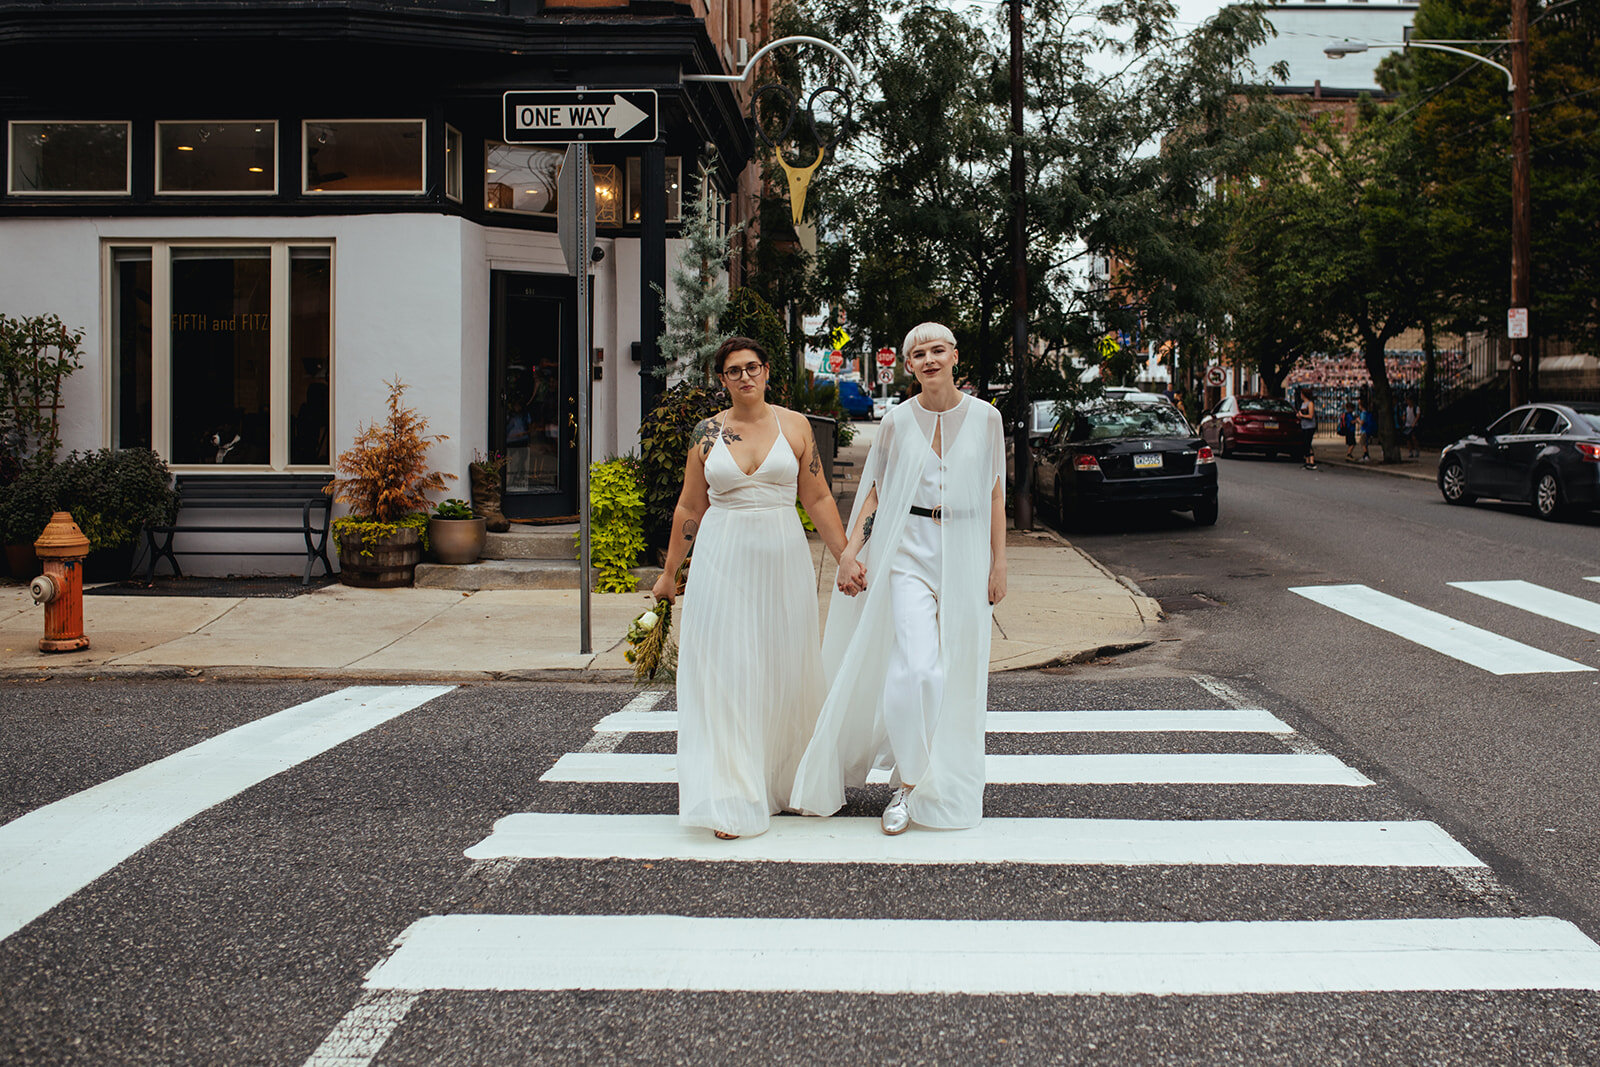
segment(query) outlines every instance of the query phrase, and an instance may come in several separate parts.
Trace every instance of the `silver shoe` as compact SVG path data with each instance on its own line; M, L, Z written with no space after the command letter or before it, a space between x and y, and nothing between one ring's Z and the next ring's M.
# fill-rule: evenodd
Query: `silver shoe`
M888 835L897 835L905 832L909 827L911 822L907 804L907 800L910 790L902 786L896 789L888 805L883 811L881 821L883 832Z

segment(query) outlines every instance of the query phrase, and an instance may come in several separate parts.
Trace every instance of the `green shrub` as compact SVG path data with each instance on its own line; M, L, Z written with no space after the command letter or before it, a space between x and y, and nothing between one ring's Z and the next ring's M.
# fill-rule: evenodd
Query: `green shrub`
M654 409L645 416L640 426L641 456L638 462L639 480L643 490L645 511L644 528L648 544L653 548L664 548L670 539L673 514L683 485L683 473L694 427L720 410L714 394L703 387L686 380L665 391Z
M473 518L471 506L459 498L450 498L436 505L434 509L434 517L446 520L460 520Z
M100 450L70 453L57 464L40 459L24 467L21 477L0 492L0 536L8 544L31 543L42 531L54 510L68 510L95 550L134 544L145 525L167 525L175 520L179 504L166 463L149 449Z
M428 514L420 511L403 515L391 523L379 522L353 515L349 515L333 520L329 527L336 549L342 548L342 538L347 537L360 546L359 555L367 557L373 556L372 542L392 536L402 528L413 528L418 532L421 549L426 552L432 547L428 532Z
M631 572L645 546L644 528L645 502L639 478L638 463L633 457L622 457L592 464L590 471L590 532L591 564L597 571L595 592L637 592L637 580Z

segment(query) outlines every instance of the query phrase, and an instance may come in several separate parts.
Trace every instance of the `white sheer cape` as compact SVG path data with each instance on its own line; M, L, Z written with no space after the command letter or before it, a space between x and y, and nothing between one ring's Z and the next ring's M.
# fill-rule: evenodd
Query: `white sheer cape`
M940 594L940 647L945 679L943 699L931 739L929 770L909 796L912 821L925 827L954 829L974 826L981 820L984 771L987 682L992 620L987 590L991 562L990 523L991 491L1004 470L1003 423L998 411L988 404L966 396L954 409L936 416L914 399L891 408L881 424L865 465L848 528L854 530L871 487L878 487L878 509L872 533L860 557L868 569L868 592L854 598L833 591L823 643L823 663L829 687L814 734L797 771L791 807L806 814L830 816L844 804L846 787L864 785L870 769L892 769L881 705L885 674L895 638L887 575L907 524L914 501L931 449L935 423L942 421L941 443L946 468L943 493L943 567Z

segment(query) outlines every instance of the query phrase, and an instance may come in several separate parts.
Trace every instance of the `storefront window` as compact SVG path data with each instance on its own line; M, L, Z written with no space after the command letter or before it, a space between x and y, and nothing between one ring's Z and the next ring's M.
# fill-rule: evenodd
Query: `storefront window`
M681 221L682 197L682 158L670 155L665 161L665 176L667 212L665 221L672 223ZM636 224L641 221L644 207L642 191L642 161L638 156L627 159L627 200L629 221Z
M151 446L175 466L243 465L272 468L329 466L332 368L332 247L274 240L245 247L159 241L135 247L108 247L112 336L107 358L114 391L109 442L117 447Z
M309 193L420 193L424 191L424 123L420 120L341 120L333 121L307 121L304 125L304 168L305 190Z
M277 182L276 123L271 121L250 122L157 122L157 192L162 193L276 193Z
M10 193L80 195L129 193L130 183L129 122L11 122L10 127L10 162L8 186Z
M497 142L488 142L486 146L485 182L487 209L554 215L557 205L557 183L566 150L559 146L509 145Z
M270 256L266 249L176 249L171 252L171 371L172 463L267 464L269 456L270 412Z
M111 443L114 448L151 447L152 407L152 350L151 257L148 250L119 250L113 254L111 308L115 338L115 350L112 367L115 399L112 409Z
M324 248L291 248L290 253L289 393L291 407L289 464L294 465L327 465L330 460L329 436L331 409L329 369L331 365L331 310L332 278L330 249Z
M452 127L446 126L445 191L445 195L450 199L460 203L463 198L462 188L463 177L462 134Z

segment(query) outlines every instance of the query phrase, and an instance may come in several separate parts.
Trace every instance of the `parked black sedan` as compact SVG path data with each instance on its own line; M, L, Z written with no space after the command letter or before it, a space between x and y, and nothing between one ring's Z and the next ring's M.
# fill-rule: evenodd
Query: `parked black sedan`
M1167 404L1104 402L1081 408L1060 420L1037 458L1036 483L1041 507L1055 515L1063 528L1078 525L1116 507L1144 506L1191 511L1197 525L1214 525L1218 516L1216 462L1211 448L1197 436L1177 409Z
M1600 507L1600 403L1538 403L1514 408L1485 429L1478 430L1441 450L1437 481L1446 503L1469 504L1481 496L1530 503L1541 518L1555 521L1570 511Z

